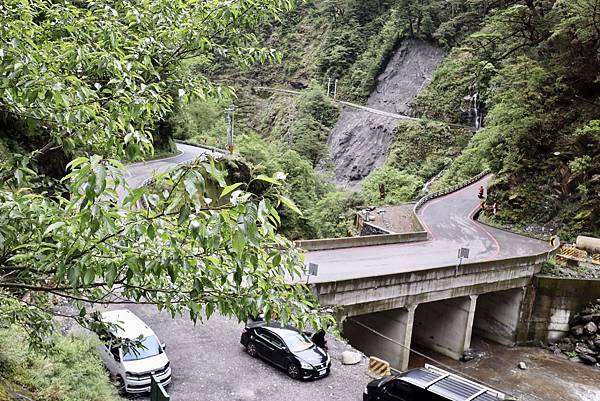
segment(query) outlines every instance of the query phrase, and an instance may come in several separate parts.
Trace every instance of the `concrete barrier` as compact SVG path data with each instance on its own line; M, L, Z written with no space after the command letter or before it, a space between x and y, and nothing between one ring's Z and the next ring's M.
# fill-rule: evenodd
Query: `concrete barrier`
M418 215L417 212L426 202L435 198L441 197L451 193L455 192L472 184L478 181L487 175L490 174L490 170L485 170L477 175L463 182L453 186L437 192L429 194L421 198L415 205L413 209L415 215Z
M576 247L583 250L587 251L591 253L600 253L600 239L591 237L583 236L578 236L576 240Z
M391 375L390 364L386 361L383 360L376 357L371 356L370 358L369 356L368 372L367 372L369 376L375 379L378 379L382 377Z
M322 239L296 241L296 245L307 251L327 250L357 247L383 245L414 242L427 240L429 234L425 231L417 232L391 234L386 234L354 237Z

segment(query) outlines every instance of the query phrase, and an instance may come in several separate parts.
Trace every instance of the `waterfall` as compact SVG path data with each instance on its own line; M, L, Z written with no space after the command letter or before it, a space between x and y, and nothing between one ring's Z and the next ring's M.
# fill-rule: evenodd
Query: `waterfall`
M421 193L426 194L428 191L430 186L445 173L447 169L445 168L440 171L433 177L428 181L426 182L421 190Z

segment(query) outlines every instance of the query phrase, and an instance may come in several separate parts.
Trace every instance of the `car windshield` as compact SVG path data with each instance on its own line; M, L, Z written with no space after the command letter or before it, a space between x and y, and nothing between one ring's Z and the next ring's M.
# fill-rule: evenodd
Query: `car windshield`
M123 361L130 361L143 359L155 356L160 354L163 352L156 336L149 336L141 340L139 344L133 345L128 346L123 348Z
M310 348L314 345L311 340L308 339L305 335L301 334L295 334L297 335L290 336L285 338L285 342L290 351L297 352L305 350Z

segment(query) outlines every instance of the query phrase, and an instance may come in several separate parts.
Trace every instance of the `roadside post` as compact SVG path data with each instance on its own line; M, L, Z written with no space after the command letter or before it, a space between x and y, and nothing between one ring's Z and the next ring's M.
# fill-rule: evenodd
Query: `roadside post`
M317 276L318 274L318 264L310 262L309 261L307 276L306 284L309 284L309 280L310 276Z
M458 256L459 262L457 266L455 268L455 276L459 275L458 274L458 270L459 268L462 264L463 259L468 259L469 257L469 252L470 252L469 248L460 247L458 251Z
M160 382L156 378L154 375L151 375L151 382L150 401L170 401L170 397Z

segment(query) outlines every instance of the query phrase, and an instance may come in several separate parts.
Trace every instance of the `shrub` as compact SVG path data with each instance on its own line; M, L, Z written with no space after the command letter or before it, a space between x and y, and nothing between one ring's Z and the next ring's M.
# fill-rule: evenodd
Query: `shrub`
M382 205L387 204L395 204L408 201L415 197L423 185L423 181L416 176L399 171L391 166L387 165L375 170L364 180L361 191L366 201L372 204ZM379 188L380 184L383 184L385 189L385 197L381 200Z
M93 336L63 336L57 335L54 339L55 347L46 354L39 351L28 348L27 337L24 331L14 326L6 328L0 328L0 376L10 380L30 390L36 399L46 401L116 401L122 399L117 395L116 388L110 384L107 373L95 350L98 341Z

